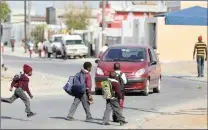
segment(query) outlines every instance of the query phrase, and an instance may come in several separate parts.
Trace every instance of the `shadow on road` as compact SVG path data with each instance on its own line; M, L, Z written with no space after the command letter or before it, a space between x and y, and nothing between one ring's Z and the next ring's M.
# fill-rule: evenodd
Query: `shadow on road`
M66 120L66 117L48 117L51 119L55 119L62 120Z
M128 107L124 107L124 109L131 110L133 110L145 112L154 113L162 115L207 115L207 108L203 108L191 109L182 110L175 112L164 112L158 111L154 109L148 109L150 110L146 109L132 108Z
M28 120L17 118L5 116L1 116L1 120L5 120L3 119L9 120L13 120L24 121L28 121Z
M144 96L142 92L127 92L126 91L125 96ZM153 92L149 92L149 95L153 94Z

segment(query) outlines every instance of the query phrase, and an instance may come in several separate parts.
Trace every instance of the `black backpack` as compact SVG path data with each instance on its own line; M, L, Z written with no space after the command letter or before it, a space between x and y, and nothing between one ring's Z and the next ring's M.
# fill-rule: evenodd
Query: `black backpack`
M124 92L124 82L121 76L122 76L123 73L122 72L119 74L117 74L118 78L118 81L120 85L120 88L121 92Z

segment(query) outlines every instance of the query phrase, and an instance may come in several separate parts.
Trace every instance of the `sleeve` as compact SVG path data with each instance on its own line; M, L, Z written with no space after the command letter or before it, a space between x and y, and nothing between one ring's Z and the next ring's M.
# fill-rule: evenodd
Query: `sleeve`
M29 78L25 77L23 77L24 86L25 90L29 96L32 96L31 92L29 88Z
M27 82L25 85L27 84L27 86L25 88L25 90L30 97L32 96L31 92L28 86L28 84Z
M86 85L88 96L91 96L91 90L92 84L91 75L90 74L86 74L86 80L85 78L86 84Z
M128 83L127 82L127 79L125 73L122 73L121 77L123 80L124 84Z
M11 83L10 88L16 87L15 86L19 83L17 83L13 80Z
M119 88L119 84L117 82L113 82L112 85L113 88L115 92L119 99L122 99L122 95Z

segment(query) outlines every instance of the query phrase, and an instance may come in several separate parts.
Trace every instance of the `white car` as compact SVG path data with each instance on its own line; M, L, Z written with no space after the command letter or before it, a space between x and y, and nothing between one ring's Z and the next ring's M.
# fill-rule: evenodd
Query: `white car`
M64 44L66 48L66 52L67 56L71 58L86 57L88 54L88 48L83 41L83 40L80 35L67 35L65 36L64 36L62 40L62 44Z
M51 55L52 53L54 57L57 57L58 55L62 55L62 40L63 36L67 36L64 34L54 34L56 35L52 35L49 41L45 41L44 44L44 46L46 50L48 57L52 56Z

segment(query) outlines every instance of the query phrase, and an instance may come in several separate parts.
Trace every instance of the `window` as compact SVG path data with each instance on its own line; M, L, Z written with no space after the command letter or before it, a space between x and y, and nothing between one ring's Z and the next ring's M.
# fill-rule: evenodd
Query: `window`
M148 51L149 56L148 61L149 63L153 62L153 58L151 52L151 50L149 48Z
M107 51L104 55L103 60L106 61L127 61L138 62L142 62L146 60L146 57L145 48L110 48L112 49L108 49Z
M54 37L54 42L60 42L62 39L62 37Z
M66 45L76 45L85 44L81 41L83 40L66 40Z

